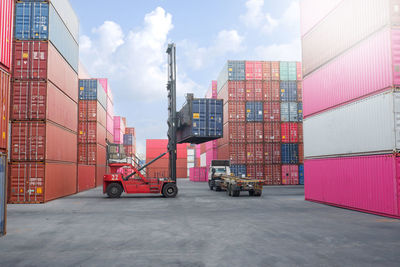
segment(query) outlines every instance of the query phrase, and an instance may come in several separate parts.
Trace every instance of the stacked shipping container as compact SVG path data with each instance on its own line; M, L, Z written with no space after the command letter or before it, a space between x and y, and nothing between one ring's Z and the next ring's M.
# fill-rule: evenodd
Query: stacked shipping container
M105 90L98 79L83 79L79 81L79 124L78 128L79 132L78 137L78 174L77 191L79 192L102 185L103 177L106 171L106 104L107 98Z
M167 153L166 155L156 161L146 168L147 176L151 178L168 177L169 175L169 168L168 170L169 162L169 154ZM146 139L146 164L163 153L167 151L168 140L154 139ZM177 173L177 178L187 178L187 144L177 144L177 159L176 163Z
M13 47L13 77L11 93L11 144L9 174L9 203L39 203L75 193L77 177L77 111L78 93L76 89L78 81L78 20L68 2L61 4L59 0L54 2L20 1L16 3L15 20L15 39Z
M114 116L113 130L114 142L116 144L123 144L123 138L125 133L126 123L126 119L120 116Z
M305 188L305 199L373 213L400 218L400 196L399 161L398 118L400 94L397 89L400 84L399 66L400 38L400 13L399 8L400 0L354 0L338 1L330 6L320 6L317 0L302 1L302 28L304 88L304 100L305 168L306 175Z
M6 205L7 179L6 172L7 167L8 133L9 105L10 78L12 55L13 22L14 6L14 0L2 0L0 3L0 136L0 211L0 237L6 233Z
M228 61L218 78L218 98L224 100L224 137L218 141L218 159L224 160L229 159L234 173L239 176L243 175L265 180L265 185L292 184L299 184L299 174L302 178L304 173L299 173L301 170L303 145L302 134L302 121L301 64L297 62L234 61Z
M124 137L123 135L123 140L124 150L127 157L134 158L136 155L136 141L135 128L131 127L126 127Z
M102 78L100 78L99 81L100 83L106 91L107 98L106 109L107 113L106 124L106 131L107 129L106 136L107 140L111 143L114 142L114 108L112 92L108 82L108 79Z

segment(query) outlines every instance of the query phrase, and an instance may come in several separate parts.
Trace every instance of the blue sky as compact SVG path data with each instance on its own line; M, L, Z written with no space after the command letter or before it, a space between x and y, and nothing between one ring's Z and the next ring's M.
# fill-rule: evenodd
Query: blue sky
M178 108L184 103L184 94L192 92L198 97L203 97L211 81L216 78L227 59L268 60L301 60L299 9L298 0L238 0L234 1L222 0L215 1L149 0L144 1L128 0L111 1L89 0L70 0L80 20L80 59L92 77L105 77L109 78L114 97L115 114L127 117L128 125L137 128L137 143L139 152L143 154L145 150L145 138L166 138L167 103L165 86L167 77L166 72L166 56L165 51L168 42L175 42L177 46L178 82Z

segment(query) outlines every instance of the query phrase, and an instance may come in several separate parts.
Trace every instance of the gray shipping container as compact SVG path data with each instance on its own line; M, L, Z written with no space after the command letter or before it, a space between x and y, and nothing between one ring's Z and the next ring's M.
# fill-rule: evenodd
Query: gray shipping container
M384 154L399 150L400 146L400 92L387 91L383 93L373 96L315 115L304 120L303 124L304 136L304 152L306 158L313 158L335 156L377 154Z
M217 91L219 92L229 79L230 82L231 81L244 81L245 79L245 61L237 61L229 60L225 65L219 75L217 81Z
M69 1L67 0L51 0L51 2L60 16L63 21L73 37L78 44L79 42L79 20Z
M400 11L398 7L400 1L396 0L347 0L342 2L339 6L330 13L318 24L303 37L302 42L302 49L303 59L302 63L304 76L306 76L315 70L328 62L370 35L387 25L391 23L391 14L398 14ZM394 21L392 23L395 24L398 22Z
M297 122L298 120L298 103L296 102L281 102L281 121L284 122Z
M6 168L7 156L2 154L0 156L0 236L5 235L6 231L6 204L7 200L6 195L6 180L7 182L6 175Z

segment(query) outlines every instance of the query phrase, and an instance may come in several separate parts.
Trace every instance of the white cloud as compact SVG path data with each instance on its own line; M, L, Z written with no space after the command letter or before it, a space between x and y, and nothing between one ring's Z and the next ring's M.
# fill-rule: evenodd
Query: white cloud
M254 49L258 58L263 59L267 59L273 61L301 61L301 44L300 39L294 39L291 43L278 44L274 44L266 46L259 46Z

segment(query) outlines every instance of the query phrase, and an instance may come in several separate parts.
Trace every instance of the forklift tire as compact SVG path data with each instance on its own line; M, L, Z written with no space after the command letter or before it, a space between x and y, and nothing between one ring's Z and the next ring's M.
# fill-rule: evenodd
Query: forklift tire
M123 191L121 184L117 183L112 183L108 185L106 189L106 192L109 198L120 198L121 195Z
M178 189L175 183L169 183L165 185L164 186L162 192L163 196L167 198L175 198L178 192Z
M249 192L249 196L254 196L255 192L254 190L250 190Z
M260 190L256 190L254 194L255 197L260 197L262 195L262 191Z

